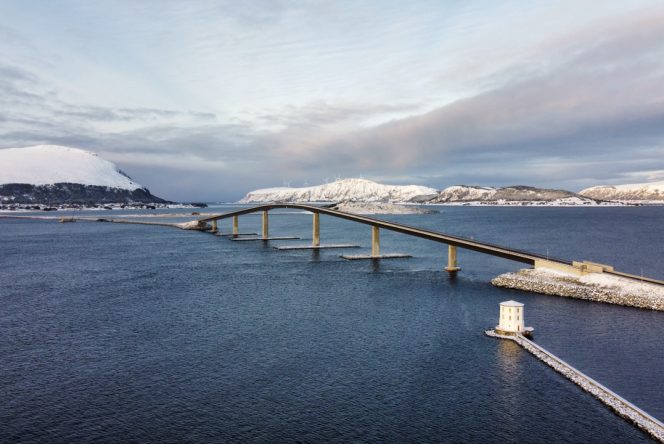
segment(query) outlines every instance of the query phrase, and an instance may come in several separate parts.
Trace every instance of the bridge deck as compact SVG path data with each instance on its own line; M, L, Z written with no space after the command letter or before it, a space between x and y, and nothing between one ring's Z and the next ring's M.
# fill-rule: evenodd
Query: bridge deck
M269 204L256 206L201 219L200 222L208 222L256 212L283 208L304 210L352 221L429 240L504 258L513 261L534 265L535 260L543 259L568 265L572 265L572 262L531 253L488 243L476 241L462 237L447 234L365 216L346 213L328 208L303 204L286 203L282 204Z
M277 203L256 206L205 218L199 219L200 222L208 222L256 212L283 208L304 210L352 221L393 231L478 252L518 262L534 265L536 260L545 260L566 265L572 265L572 261L555 258L475 240L411 226L369 217L347 213L320 206L290 203L276 204ZM613 275L655 284L664 285L664 281L646 277L634 275L617 271L610 271L606 270L605 273Z

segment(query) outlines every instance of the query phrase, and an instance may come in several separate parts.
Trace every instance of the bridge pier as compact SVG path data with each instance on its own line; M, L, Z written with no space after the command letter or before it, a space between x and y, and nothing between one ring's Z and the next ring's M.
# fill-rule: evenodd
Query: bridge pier
M318 212L314 212L313 215L313 227L312 246L319 247L320 245L320 216Z
M372 251L371 256L375 258L380 256L380 236L379 227L377 226L372 226Z
M235 237L239 235L239 216L235 215L232 218L232 235Z
M217 219L211 221L211 228L210 232L213 233L217 233L218 229Z
M370 259L374 260L383 259L410 258L411 256L407 254L395 253L389 254L385 254L381 255L380 250L380 227L376 225L372 225L372 246L371 255L342 255L339 257L349 260L363 260Z
M269 238L269 227L268 212L269 211L265 210L262 213L262 238L265 239Z
M444 269L451 274L455 274L461 269L457 263L457 247L453 245L448 245L448 265Z

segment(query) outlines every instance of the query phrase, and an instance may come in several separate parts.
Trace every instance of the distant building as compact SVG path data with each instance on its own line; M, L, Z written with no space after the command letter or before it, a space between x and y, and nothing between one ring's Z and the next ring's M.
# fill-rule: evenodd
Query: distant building
M500 302L500 311L499 324L495 329L496 333L504 335L512 335L521 334L525 336L528 336L532 334L533 328L524 326L524 304L512 300Z

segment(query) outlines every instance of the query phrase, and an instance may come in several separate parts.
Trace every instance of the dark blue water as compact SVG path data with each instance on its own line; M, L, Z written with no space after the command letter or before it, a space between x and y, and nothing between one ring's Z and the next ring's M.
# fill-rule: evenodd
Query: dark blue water
M0 220L0 442L311 442L330 441L395 442L642 442L649 438L516 345L484 337L483 329L496 323L499 301L513 298L525 303L527 324L535 326L537 342L660 419L664 419L664 313L493 288L488 281L497 274L519 268L519 264L460 250L459 261L463 269L455 281L440 271L446 260L446 246L382 231L382 252L410 252L415 258L377 263L339 260L339 250L277 252L272 243L234 242L207 234L148 226L90 223L59 224L49 221ZM617 269L664 278L664 208L458 208L444 208L436 215L388 217L401 222L569 259L590 259L615 265ZM322 216L322 242L356 242L369 247L370 228ZM269 226L273 235L311 235L311 216L303 214L272 215ZM241 231L259 230L259 216L241 217Z

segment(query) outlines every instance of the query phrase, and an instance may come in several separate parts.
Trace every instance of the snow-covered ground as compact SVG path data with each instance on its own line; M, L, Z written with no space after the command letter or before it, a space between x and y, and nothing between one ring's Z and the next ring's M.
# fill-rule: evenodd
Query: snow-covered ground
M399 186L395 185L385 185L363 179L353 178L355 179L344 179L322 185L299 188L293 188L285 187L261 189L249 192L239 203L283 202L298 202L353 201L376 202L389 202L393 203L408 202L423 196L433 197L438 191L432 188L414 185Z
M646 183L628 184L613 186L596 186L584 189L578 193L596 199L625 201L644 201L648 203L659 202L664 201L664 180L658 182Z
M132 190L144 187L135 182L125 174L114 164L89 151L68 147L53 145L39 145L29 147L0 149L0 184L17 184L47 185L59 183L73 183L85 185L93 185Z

